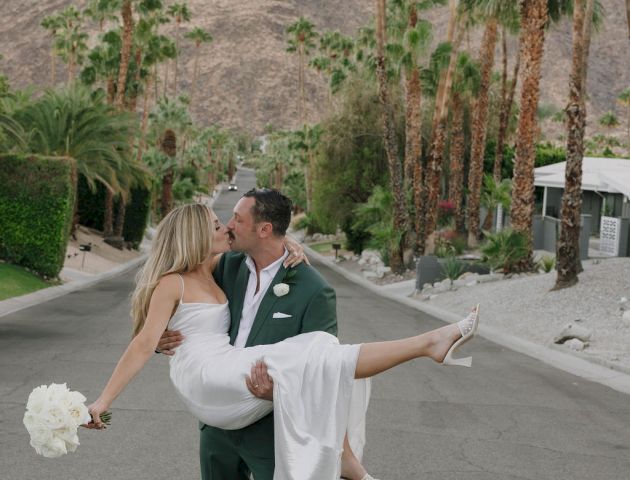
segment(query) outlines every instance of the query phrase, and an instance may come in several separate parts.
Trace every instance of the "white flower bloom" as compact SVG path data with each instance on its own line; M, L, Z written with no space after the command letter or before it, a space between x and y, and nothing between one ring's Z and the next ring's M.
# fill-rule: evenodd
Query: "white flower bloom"
M34 389L29 396L27 403L27 409L32 412L37 413L41 413L47 406L49 398L47 387L43 385Z
M288 284L284 283L280 283L273 286L273 291L276 296L280 297L285 295L289 293L290 289Z

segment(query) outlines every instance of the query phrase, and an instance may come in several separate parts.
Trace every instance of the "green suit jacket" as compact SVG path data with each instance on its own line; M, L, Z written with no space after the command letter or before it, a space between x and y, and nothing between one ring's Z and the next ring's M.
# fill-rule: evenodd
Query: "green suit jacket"
M281 266L261 302L245 346L250 346L275 343L302 333L317 331L324 331L337 335L336 300L335 292L315 269L302 263L290 269ZM233 345L238 332L250 272L246 264L246 255L242 253L230 252L223 255L214 272L215 279L228 298L231 317L230 340ZM241 444L251 452L260 451L261 455L269 452L269 446L273 444L273 413L251 425L238 431ZM289 294L279 297L274 294L273 287L279 283L287 283L290 289ZM292 316L288 318L273 318L274 312L281 312Z

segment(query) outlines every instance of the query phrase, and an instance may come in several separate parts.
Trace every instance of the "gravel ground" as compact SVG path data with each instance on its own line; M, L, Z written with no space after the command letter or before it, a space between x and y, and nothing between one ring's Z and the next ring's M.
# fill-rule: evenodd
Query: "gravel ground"
M578 285L558 291L550 291L555 281L555 272L531 275L470 286L439 294L426 302L455 313L460 313L476 303L480 303L483 322L506 333L538 343L567 351L586 359L630 373L630 323L623 324L619 301L623 297L630 298L630 257L584 261L584 272L580 273ZM564 346L553 345L553 339L570 322L592 330L591 341L583 351L575 352Z

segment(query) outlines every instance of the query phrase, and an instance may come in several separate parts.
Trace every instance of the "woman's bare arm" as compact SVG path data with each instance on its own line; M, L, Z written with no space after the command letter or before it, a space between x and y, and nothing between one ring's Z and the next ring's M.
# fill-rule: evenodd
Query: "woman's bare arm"
M93 423L89 425L98 428L102 428L100 421L100 414L107 410L111 404L141 369L153 354L162 333L166 328L172 312L179 299L181 287L176 275L169 275L162 278L153 292L146 320L142 330L132 340L120 359L103 391L97 400L89 406L89 410L93 417Z

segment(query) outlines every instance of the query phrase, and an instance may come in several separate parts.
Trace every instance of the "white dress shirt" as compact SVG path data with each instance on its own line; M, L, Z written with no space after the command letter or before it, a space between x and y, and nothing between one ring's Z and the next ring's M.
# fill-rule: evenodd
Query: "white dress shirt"
M284 254L276 261L260 271L259 276L259 288L257 293L256 290L257 282L256 267L252 258L248 255L246 259L246 264L250 272L238 333L234 345L236 347L244 347L261 303L272 281L278 272L282 263L289 253L285 248Z

